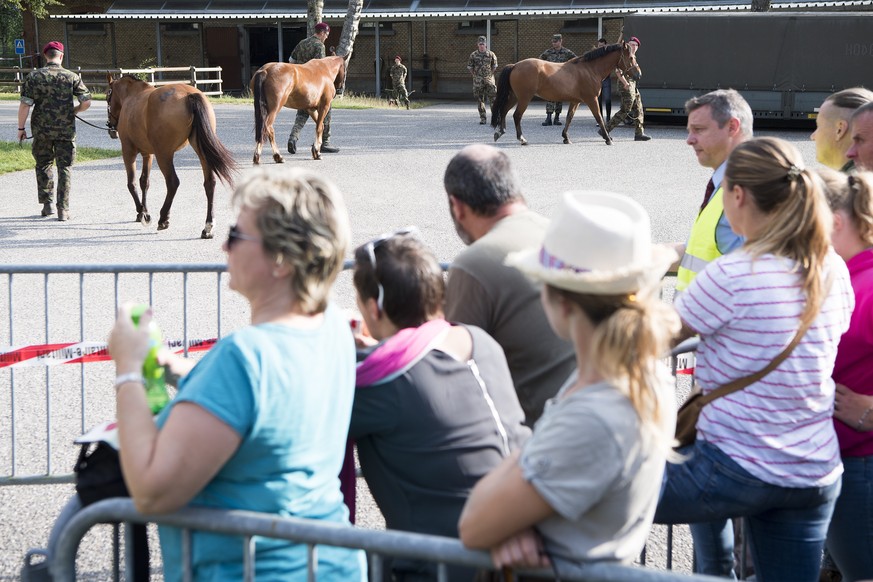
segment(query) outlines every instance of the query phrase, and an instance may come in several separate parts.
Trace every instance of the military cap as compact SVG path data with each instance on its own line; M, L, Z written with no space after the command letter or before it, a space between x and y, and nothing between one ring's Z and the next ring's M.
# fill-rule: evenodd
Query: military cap
M60 52L64 52L64 46L61 42L57 41L49 41L43 48L43 54L50 50L56 50Z
M314 29L316 33L324 31L330 32L330 28L328 24L324 22L319 22L321 23L316 24L314 28Z
M553 41L558 41L562 40L562 35L560 34L554 34L552 38Z
M480 44L486 44L487 41L485 36L479 36L478 39L477 43Z
M632 36L629 41L630 42L634 42L639 46L641 46L641 43L637 36Z

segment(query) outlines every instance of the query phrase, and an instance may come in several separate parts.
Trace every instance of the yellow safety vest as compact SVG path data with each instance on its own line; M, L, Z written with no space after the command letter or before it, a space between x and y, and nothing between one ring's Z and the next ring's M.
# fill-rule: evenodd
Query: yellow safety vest
M709 202L699 214L692 228L687 244L686 249L679 266L676 290L681 291L685 290L697 274L703 270L709 262L716 259L722 255L718 248L716 238L716 229L719 221L724 211L722 186L719 187L712 196Z

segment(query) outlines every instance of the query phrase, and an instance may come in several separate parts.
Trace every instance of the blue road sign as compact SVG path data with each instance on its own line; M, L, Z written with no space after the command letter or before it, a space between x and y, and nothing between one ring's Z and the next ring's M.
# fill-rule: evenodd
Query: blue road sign
M14 39L15 54L20 55L25 54L25 44L24 39Z

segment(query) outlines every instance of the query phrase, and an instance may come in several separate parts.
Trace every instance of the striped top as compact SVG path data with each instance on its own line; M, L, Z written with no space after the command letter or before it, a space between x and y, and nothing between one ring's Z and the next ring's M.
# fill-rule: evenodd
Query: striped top
M840 338L848 326L854 302L848 271L842 259L831 250L826 261L826 268L834 272L833 285L818 316L792 353L776 370L742 390L716 400L704 408L698 421L698 437L717 446L750 473L765 482L785 487L808 487L828 485L836 481L842 472L839 448L832 420L835 387L831 375ZM805 302L795 262L768 254L755 259L741 249L711 262L676 301L676 308L685 323L700 334L701 340L697 355L696 380L706 393L731 381L761 370L791 342L797 330Z

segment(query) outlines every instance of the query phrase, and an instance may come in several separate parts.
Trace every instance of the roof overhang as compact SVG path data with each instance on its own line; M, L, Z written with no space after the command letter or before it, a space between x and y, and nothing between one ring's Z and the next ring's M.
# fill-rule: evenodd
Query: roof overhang
M362 11L360 20L419 20L530 19L554 17L586 17L608 16L617 17L634 13L679 13L750 12L750 4L723 4L691 5L685 3L676 5L611 7L605 6L577 9L471 10L437 11L396 11L374 12ZM219 21L224 20L261 21L306 20L307 12L221 12L199 11L186 12L154 11L129 11L122 13L78 14L52 14L49 18L71 21L157 20L162 21ZM771 11L824 10L844 10L861 9L873 7L873 0L823 0L819 1L777 2L771 4ZM323 12L323 18L332 20L345 19L347 12Z

